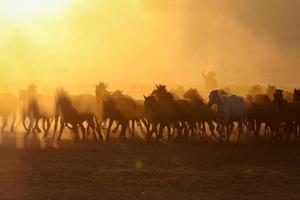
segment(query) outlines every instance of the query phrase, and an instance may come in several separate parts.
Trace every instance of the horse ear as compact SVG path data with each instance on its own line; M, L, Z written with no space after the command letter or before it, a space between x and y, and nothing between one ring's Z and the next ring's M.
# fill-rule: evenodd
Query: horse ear
M147 96L143 95L144 98L147 98L145 97Z

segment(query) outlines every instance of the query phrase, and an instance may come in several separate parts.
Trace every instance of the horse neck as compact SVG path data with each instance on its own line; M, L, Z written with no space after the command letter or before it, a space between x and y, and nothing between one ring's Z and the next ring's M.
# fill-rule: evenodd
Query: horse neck
M221 95L220 93L219 97L219 101L218 106L222 109L224 109L224 104L225 106L226 101L228 101L228 97L224 95Z
M285 99L283 98L279 98L281 99L276 99L276 101L274 101L275 105L279 108L281 108L287 103Z
M72 114L77 113L77 111L68 100L64 100L62 103L61 100L58 104L58 106L60 109L63 115Z
M145 109L148 111L152 111L150 112L155 111L159 109L159 102L154 100L152 100L147 104L149 105L145 106Z
M106 91L102 91L104 92L98 93L100 92L96 93L96 98L97 102L101 102L105 101L109 98L110 94Z

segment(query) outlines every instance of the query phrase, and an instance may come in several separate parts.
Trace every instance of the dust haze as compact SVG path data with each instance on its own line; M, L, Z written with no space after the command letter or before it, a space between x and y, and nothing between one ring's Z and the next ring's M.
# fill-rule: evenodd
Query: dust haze
M122 1L100 0L73 0L62 15L47 19L37 18L30 21L13 22L0 15L0 69L1 91L12 90L30 83L42 85L45 91L55 86L62 85L83 90L94 90L94 84L100 81L104 81L114 85L129 86L133 92L138 85L145 86L157 83L171 84L204 85L200 74L204 68L216 71L218 82L222 85L233 85L274 84L283 86L294 86L298 84L300 41L300 2L292 0L280 1L256 0L246 1L230 0L226 1L214 0L208 2L201 0L126 0Z

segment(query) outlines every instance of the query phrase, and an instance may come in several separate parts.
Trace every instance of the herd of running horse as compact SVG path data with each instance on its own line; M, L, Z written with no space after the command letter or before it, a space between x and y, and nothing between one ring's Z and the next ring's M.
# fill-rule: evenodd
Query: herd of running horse
M0 95L0 114L2 118L2 133L6 129L8 118L12 116L10 131L14 131L15 126L22 123L25 130L26 136L43 132L43 138L51 137L59 141L65 128L69 128L75 141L84 140L91 135L96 140L109 140L111 133L119 132L119 139L125 139L127 135L134 136L137 125L146 140L154 139L159 140L175 140L210 137L217 141L222 140L231 141L231 132L234 132L234 123L238 124L237 136L235 141L239 142L240 136L243 133L259 138L269 139L273 141L288 141L297 139L300 135L300 90L295 89L291 100L285 100L283 90L274 89L272 95L264 94L249 95L245 97L228 94L223 90L214 90L210 92L207 104L196 89L189 89L180 97L176 96L163 85L157 85L149 96L144 96L144 100L137 100L119 91L111 92L107 91L107 84L101 82L96 85L95 95L86 94L78 95L71 95L62 88L57 88L55 96L39 95L34 85L30 85L27 89L19 91L19 99L11 95ZM51 124L53 127L53 135L49 136ZM59 132L57 137L56 132Z

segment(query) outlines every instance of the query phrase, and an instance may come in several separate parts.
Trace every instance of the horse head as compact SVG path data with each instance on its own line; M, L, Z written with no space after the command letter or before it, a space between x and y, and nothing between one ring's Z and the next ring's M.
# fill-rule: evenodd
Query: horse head
M105 82L100 82L97 86L96 84L96 89L95 91L96 97L101 98L105 97L109 95L109 92L107 90L108 84L104 83Z
M276 86L270 85L269 84L266 92L266 93L268 96L272 96L275 92L276 88Z
M157 108L158 101L153 95L145 96L144 94L144 105L146 113L150 111L149 110L155 109L156 106Z
M300 102L300 89L294 89L293 98L294 101Z
M209 101L207 105L209 109L210 108L214 105L217 104L215 105L219 105L221 100L220 97L221 94L220 93L218 90L214 90L210 92L209 97Z
M156 89L152 91L151 95L156 97L159 101L172 101L174 99L174 95L170 92L167 90L165 85L156 85Z
M274 98L274 103L280 103L284 100L283 95L283 90L279 89L276 89L273 96Z

